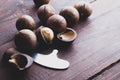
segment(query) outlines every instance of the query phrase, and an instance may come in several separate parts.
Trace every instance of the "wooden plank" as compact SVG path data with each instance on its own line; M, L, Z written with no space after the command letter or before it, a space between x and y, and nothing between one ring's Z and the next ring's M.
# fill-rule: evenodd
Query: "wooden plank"
M12 0L8 0L6 1L0 1L1 8L0 11L0 15L1 13L0 18L0 39L1 37L0 41L0 45L4 44L9 41L13 39L17 31L16 28L16 21L18 18L19 17L22 15L27 14L31 15L35 20L37 24L39 21L39 20L36 13L36 9L34 4L33 1L25 1L21 0L15 1L17 0L10 1ZM10 10L9 8L10 6Z
M119 34L120 34L119 28L120 30L119 22L120 20L118 16L120 16L120 1L108 0L98 0L92 3L91 3L93 7L93 11L94 11L91 17L87 20L83 22L81 22L73 27L76 31L78 34L78 36L71 46L61 49L63 48L55 47L60 50L58 56L61 58L68 60L71 64L69 69L65 70L54 70L48 69L38 65L34 64L26 71L20 74L21 73L16 73L12 72L9 68L5 67L5 69L0 63L0 78L3 80L15 80L19 78L19 80L85 80L98 73L105 68L120 59L120 53L119 55L120 49L120 38ZM12 3L12 1L8 0L7 2L1 1L0 0L0 4L3 4L3 3L7 4L11 4L6 6L9 7L14 5L15 6L11 8L16 11L12 14L7 15L9 14L4 15L4 17L0 16L0 46L0 58L1 60L3 54L7 49L11 47L15 47L14 42L15 41L10 42L14 37L14 36L17 31L15 28L15 22L18 17L23 14L28 14L32 16L35 20L36 22L40 22L39 21L36 14L36 10L32 1L27 0L25 1L22 0L18 0ZM58 13L60 9L64 6L68 5L72 5L79 0L73 0L75 1L67 0L61 0L61 4L58 0L51 0L50 4L57 10L56 13ZM50 52L52 48L48 49L50 50L40 51L38 52L48 53ZM1 12L4 8L4 5L1 9ZM86 1L90 2L93 0L87 0ZM4 9L8 10L6 7ZM9 15L6 18L5 16ZM9 17L10 15L13 17Z
M14 79L15 76L18 77L18 76L16 76L17 75L14 71L11 71L11 68L9 68L9 66L4 66L1 61L2 60L2 57L4 53L8 49L12 47L15 47L14 42L13 40L1 46L0 46L0 78L1 78L1 80L16 80ZM14 75L12 76L12 75ZM15 75L16 74L16 75Z
M13 39L17 31L15 27L13 21L15 20L10 20L12 21L8 21L4 23L1 23L0 30L0 46ZM8 24L8 25L7 26L7 24Z
M111 65L110 66L106 68L107 69L103 71L105 72L103 72L99 75L94 78L93 80L119 80L120 78L120 60L118 60L115 64Z

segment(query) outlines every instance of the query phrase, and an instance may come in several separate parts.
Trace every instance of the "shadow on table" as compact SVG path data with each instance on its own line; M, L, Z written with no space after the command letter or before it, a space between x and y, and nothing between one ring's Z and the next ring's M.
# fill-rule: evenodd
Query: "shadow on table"
M23 80L26 74L27 70L27 69L23 71L20 71L12 66L7 64L4 64L1 60L0 63L0 79L3 80Z

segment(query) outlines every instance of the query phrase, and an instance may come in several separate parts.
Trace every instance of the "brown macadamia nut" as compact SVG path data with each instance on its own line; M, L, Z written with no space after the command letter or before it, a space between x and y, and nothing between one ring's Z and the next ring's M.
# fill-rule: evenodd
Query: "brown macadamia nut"
M19 49L23 52L30 51L34 50L37 44L37 38L35 34L34 35L34 31L33 33L32 31L27 29L22 29L24 30L21 30L16 34L15 39L15 44L17 47Z
M27 29L34 30L36 25L35 21L34 20L31 16L27 15L24 15L19 18L18 19L16 22L16 26L17 30Z
M51 1L49 0L33 0L33 1L37 7L39 7L45 4L47 4Z
M80 18L79 13L76 9L77 8L75 8L71 6L67 6L63 8L62 8L59 14L61 15L66 19L67 23L67 27L69 27L75 24L79 21L79 16Z
M59 15L54 15L50 17L49 18L47 22L47 26L51 28L55 33L59 33L65 31L67 26L67 22L66 22L65 18Z
M41 6L41 8L40 6L37 12L37 14L39 18L43 25L45 25L49 17L55 14L55 10L51 5L47 4L44 5Z
M80 19L85 19L89 17L92 13L92 9L89 3L82 1L79 2L74 5L74 6L78 11L80 15Z

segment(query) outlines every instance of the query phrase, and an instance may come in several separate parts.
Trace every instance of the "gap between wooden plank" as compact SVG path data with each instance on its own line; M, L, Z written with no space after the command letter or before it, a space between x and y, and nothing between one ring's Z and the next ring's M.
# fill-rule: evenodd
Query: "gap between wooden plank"
M120 63L120 59L115 62L106 67L99 72L88 78L87 80L91 80L95 78L107 70L111 69L112 67L119 63Z

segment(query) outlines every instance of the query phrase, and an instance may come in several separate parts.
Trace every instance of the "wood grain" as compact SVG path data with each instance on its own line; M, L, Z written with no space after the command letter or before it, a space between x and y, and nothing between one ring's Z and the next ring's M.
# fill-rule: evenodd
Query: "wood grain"
M119 67L120 69L120 62L119 64L120 60L118 60L117 63L114 64L108 67L108 69L107 69L102 73L94 78L93 80L119 80L120 78L120 72ZM111 66L112 66L112 67L111 68Z
M45 50L38 50L38 52L44 53L48 53L52 51L53 48L57 48L59 50L59 54L58 55L60 58L68 60L70 63L70 67L66 70L54 70L46 68L45 68L34 63L30 68L22 72L17 72L7 66L3 66L0 62L0 79L3 80L81 80L94 79L94 77L91 76L93 76L100 72L107 67L114 63L120 59L120 35L119 37L120 31L120 22L119 24L120 18L119 19L120 13L120 2L119 0L113 1L115 0L87 0L85 1L90 2L93 8L93 14L85 21L81 21L73 27L76 31L78 35L76 40L68 47L61 48L56 46L49 46L51 47ZM38 24L38 27L40 22L36 14L37 9L36 9L34 4L32 0L3 0L1 1L0 2L0 61L2 58L2 56L7 49L11 47L16 47L14 43L14 37L17 31L15 27L15 22L19 16L23 15L24 14L28 14L32 16ZM69 5L73 6L75 3L79 1L80 0L61 0L61 2L57 0L51 0L50 4L56 9L56 14L58 14L60 9L65 6ZM104 74L104 72L99 76L98 74L96 78L95 76L95 80L105 79L113 74L117 72L117 76L112 75L114 78L111 77L111 80L115 79L119 79L120 75L119 76L119 71L117 71L119 68L119 62L118 65L113 66L109 71L105 71L106 75L104 76L100 76ZM116 71L113 70L117 69ZM113 73L110 72L114 71Z

